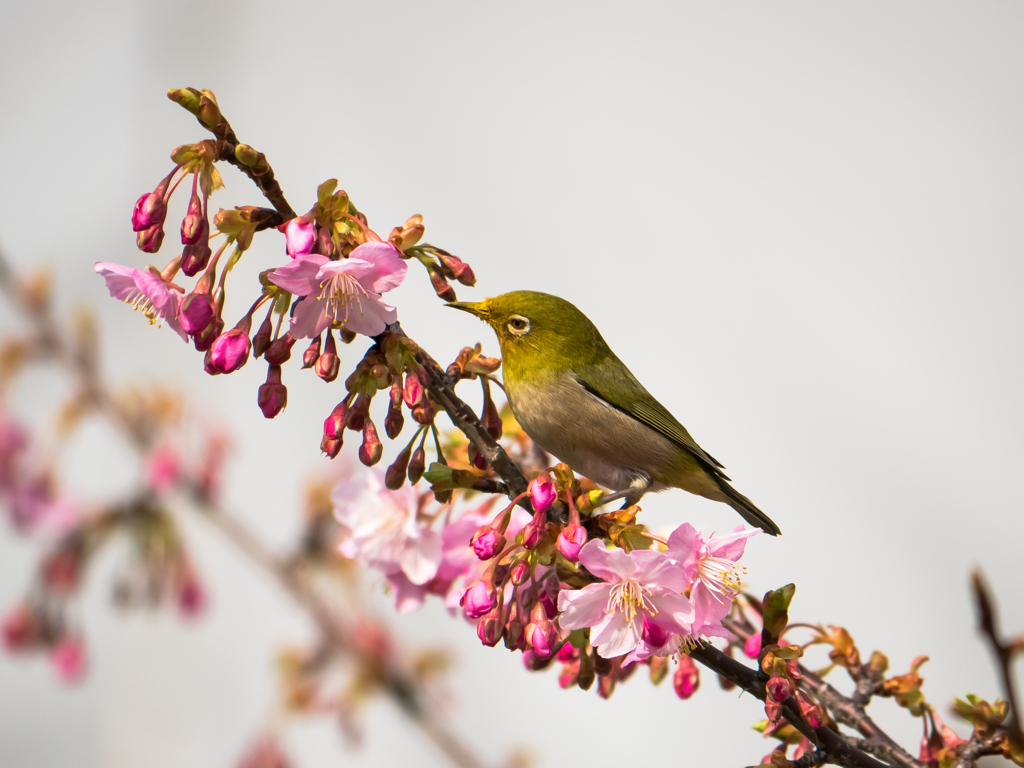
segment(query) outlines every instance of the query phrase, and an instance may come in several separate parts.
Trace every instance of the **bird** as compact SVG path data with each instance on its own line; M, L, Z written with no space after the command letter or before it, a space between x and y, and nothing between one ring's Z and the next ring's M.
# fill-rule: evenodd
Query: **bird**
M534 291L514 291L478 302L450 302L447 306L473 314L495 330L501 350L507 400L517 421L531 439L578 473L614 492L602 498L602 504L622 498L627 506L638 503L645 493L677 488L732 506L746 522L773 536L782 533L779 527L745 496L732 487L721 463L700 447L681 423L646 389L614 353L591 320L573 304L557 296Z

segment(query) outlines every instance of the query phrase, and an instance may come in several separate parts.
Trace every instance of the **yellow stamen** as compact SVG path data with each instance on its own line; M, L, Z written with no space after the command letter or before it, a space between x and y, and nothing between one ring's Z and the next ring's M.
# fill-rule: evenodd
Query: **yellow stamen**
M354 297L359 311L360 316L364 315L362 301L363 297L369 298L369 292L354 278L350 274L341 273L334 276L322 284L318 299L322 300L326 298L327 302L326 315L345 326L349 315L349 297ZM343 306L344 317L338 316Z
M627 621L632 623L638 612L645 612L651 616L659 612L650 598L650 591L633 580L628 580L615 585L610 591L606 610L619 611L624 613Z
M136 288L123 300L137 311L141 311L147 318L150 325L156 324L162 319L159 314L152 301L146 294Z
M739 592L741 585L741 577L746 572L746 568L729 559L707 555L699 559L697 567L698 578L711 590L720 594L725 597L732 598Z

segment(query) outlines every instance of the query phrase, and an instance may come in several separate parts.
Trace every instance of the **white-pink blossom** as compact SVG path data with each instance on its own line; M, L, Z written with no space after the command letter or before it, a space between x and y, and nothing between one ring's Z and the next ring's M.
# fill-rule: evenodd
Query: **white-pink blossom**
M373 336L383 333L387 324L397 320L396 309L382 302L381 294L399 286L407 274L407 266L392 243L370 242L356 247L348 257L333 261L320 254L304 253L296 255L293 260L271 272L268 279L293 294L303 297L295 307L291 320L290 333L297 338L314 338L336 323L353 332Z
M579 562L592 574L604 580L579 590L563 589L558 595L559 623L563 630L591 628L590 641L602 657L611 658L639 652L651 655L670 642L673 637L689 634L694 615L693 605L682 593L686 585L686 578L682 568L663 554L653 550L635 550L628 553L620 549L607 549L602 540L593 540L580 549Z
M104 277L111 296L127 303L144 314L149 320L150 324L156 324L163 319L183 340L188 341L188 337L179 321L179 314L182 292L177 286L171 286L164 282L159 275L111 263L96 262L94 266L95 271Z

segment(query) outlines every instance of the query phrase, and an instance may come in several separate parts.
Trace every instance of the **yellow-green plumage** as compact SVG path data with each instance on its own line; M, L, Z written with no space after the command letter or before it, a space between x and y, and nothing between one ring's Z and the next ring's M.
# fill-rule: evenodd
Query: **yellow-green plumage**
M640 383L609 347L591 321L572 304L555 296L531 291L517 291L476 303L454 303L449 305L476 315L493 327L501 345L506 390L512 411L527 434L548 452L564 461L576 471L635 502L646 492L676 487L732 506L750 523L775 536L780 529L748 499L731 487L720 463L700 448L683 426Z

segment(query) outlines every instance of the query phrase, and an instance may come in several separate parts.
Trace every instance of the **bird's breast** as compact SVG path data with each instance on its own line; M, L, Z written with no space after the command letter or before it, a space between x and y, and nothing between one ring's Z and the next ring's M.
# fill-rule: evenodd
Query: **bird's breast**
M575 471L612 490L627 489L640 471L655 479L656 485L663 485L661 478L669 476L679 459L680 449L658 433L585 389L571 372L556 374L546 372L531 378L530 382L506 381L507 394L513 413L527 435L548 452L566 463Z

